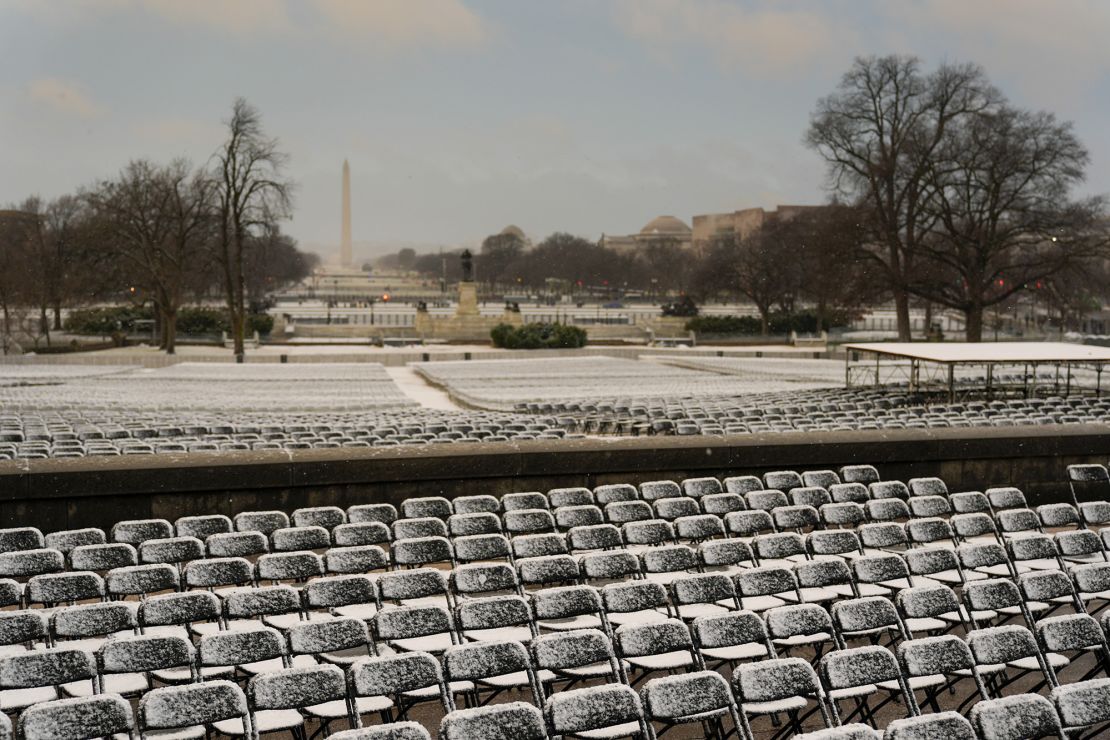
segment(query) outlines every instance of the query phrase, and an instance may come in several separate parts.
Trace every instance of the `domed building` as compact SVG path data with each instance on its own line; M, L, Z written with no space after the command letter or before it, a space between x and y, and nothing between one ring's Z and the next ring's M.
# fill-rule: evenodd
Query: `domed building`
M635 251L652 242L670 242L682 247L689 247L692 241L692 228L679 218L669 215L661 215L652 219L642 227L638 233L622 236L602 235L601 242L604 246L623 252Z

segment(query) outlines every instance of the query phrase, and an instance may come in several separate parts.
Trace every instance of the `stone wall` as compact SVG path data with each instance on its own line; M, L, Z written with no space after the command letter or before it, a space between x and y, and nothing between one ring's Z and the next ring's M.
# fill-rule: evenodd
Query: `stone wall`
M0 462L0 526L32 526L48 530L91 526L108 527L117 520L218 512L231 515L243 510L282 509L331 504L344 507L357 503L386 501L396 504L409 496L502 493L570 486L709 475L758 474L768 470L833 468L852 463L874 463L885 478L905 478L938 475L955 491L1013 484L1023 489L1033 504L1066 499L1065 465L1080 462L1106 462L1110 454L1110 430L1106 426L1071 426L750 435L727 437L660 437L495 444L143 456Z

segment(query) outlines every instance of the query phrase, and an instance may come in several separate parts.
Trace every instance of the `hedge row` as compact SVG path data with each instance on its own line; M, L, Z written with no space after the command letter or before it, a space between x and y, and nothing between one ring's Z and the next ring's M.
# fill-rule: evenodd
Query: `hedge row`
M66 330L74 334L107 336L121 330L125 332L133 330L137 321L150 321L156 317L151 307L115 306L102 308L74 310L70 313L65 323ZM177 335L213 335L230 330L230 323L224 310L199 307L187 307L180 310L177 317ZM273 318L267 314L252 314L247 317L247 335L257 331L261 334L268 334L273 328Z
M704 315L688 320L685 325L686 330L699 333L716 334L760 335L762 331L762 323L758 317L746 316L716 316ZM769 333L776 335L788 334L792 331L800 333L816 333L818 322L816 314L810 310L792 314L774 313L769 317ZM849 322L849 316L839 313L834 313L826 317L827 326L846 326Z
M587 333L583 328L560 324L529 323L519 327L515 327L508 324L499 324L490 332L494 347L510 349L534 349L579 348L587 343Z

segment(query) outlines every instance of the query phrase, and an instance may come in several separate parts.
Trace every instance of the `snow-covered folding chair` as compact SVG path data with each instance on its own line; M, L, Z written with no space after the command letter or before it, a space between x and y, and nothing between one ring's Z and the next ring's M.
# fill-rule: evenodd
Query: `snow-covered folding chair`
M756 536L774 531L774 524L769 512L761 510L753 511L745 510L726 514L724 518L726 529L730 537L738 538L749 542Z
M991 612L1001 616L1003 621L1010 617L1020 617L1030 629L1035 621L1033 615L1047 611L1049 607L1046 602L1026 602L1015 583L1005 579L990 579L966 584L963 590L963 595L966 608L971 617L971 622L976 628L986 626L993 620L988 616Z
M959 513L952 516L949 520L955 532L960 543L978 544L987 542L992 543L1002 543L1002 538L998 531L995 521L988 513Z
M440 725L439 740L535 740L549 740L543 716L538 707L518 701L494 705L455 710L444 716ZM373 738L363 737L348 740L373 740Z
M1110 650L1102 626L1091 616L1084 614L1070 614L1039 620L1035 627L1038 645L1047 660L1050 681L1054 687L1060 685L1059 672L1070 658L1065 654L1074 654L1074 659L1085 653L1094 655L1095 665L1079 681L1089 680L1101 672L1103 676L1110 677Z
M187 564L184 573L186 587L190 589L202 589L221 594L225 594L253 587L255 579L255 572L251 562L242 557L222 557L193 561Z
M320 506L318 507L307 507L294 510L291 517L291 521L294 527L310 527L315 526L323 528L329 532L338 526L347 523L347 516L343 509L333 506Z
M707 616L696 618L690 627L697 651L704 663L709 660L718 661L717 669L726 664L733 666L740 661L757 660L775 656L774 649L770 642L765 623L760 616L750 611L740 611L717 616Z
M447 537L424 537L394 540L391 550L391 555L395 568L401 569L433 565L445 565L453 567L455 563L453 547Z
M461 496L454 499L451 502L454 515L466 515L478 513L490 513L497 514L500 510L500 503L496 497L487 494L481 495ZM350 516L350 510L347 515Z
M1074 505L1078 508L1080 504L1080 499L1090 500L1096 498L1105 500L1110 492L1110 474L1105 466L1098 464L1075 464L1067 466L1067 473L1070 491ZM1090 496L1092 489L1095 493L1094 497Z
M980 574L989 578L1015 578L1016 574L1005 549L998 543L988 543L974 544L968 543L958 546L957 553L966 581L976 580L972 573Z
M794 488L802 487L805 485L800 474L794 471L784 470L782 471L774 471L768 472L763 475L763 483L765 489L773 489L788 492Z
M376 614L373 622L375 643L379 648L384 644L388 644L397 651L410 652L420 651L438 655L457 642L455 629L450 616L446 610L437 606L404 606L384 609Z
M863 549L863 555L881 555L902 552L908 548L908 540L904 527L896 522L874 522L860 525L857 530Z
M993 512L997 513L1003 510L1012 509L1022 509L1027 508L1027 501L1022 491L1015 487L996 487L994 488L989 488L984 492L987 497Z
M972 707L968 717L981 740L1032 740L1048 736L1066 740L1056 711L1051 702L1036 694L1020 694L979 702Z
M758 612L792 603L797 603L801 601L796 578L792 570L780 567L762 567L743 570L734 577L741 609Z
M805 720L815 712L819 713L825 727L832 726L823 689L819 679L810 663L800 658L781 658L741 664L735 668L732 679L732 687L737 701L743 736L747 738L754 737L748 716L779 715L786 712L790 722L777 735L785 737L801 732ZM804 716L799 714L812 702L817 706Z
M110 693L129 697L141 695L151 688L151 674L177 669L187 672L193 680L199 678L195 664L196 652L192 642L179 636L166 637L152 636L130 636L111 639L103 644L96 654L99 678L95 693ZM94 685L85 681L63 687L67 694L74 696L88 696L94 693Z
M852 574L846 561L838 558L825 559L801 562L795 565L794 570L799 586L799 596L804 603L827 604L842 598L850 598L856 595Z
M892 646L902 640L909 639L908 633L895 606L887 597L873 596L841 600L834 603L831 610L832 627L837 638L842 646L850 640L864 639L874 642L885 638L887 646Z
M590 489L583 487L554 488L547 492L547 497L551 507L555 509L568 506L577 506L596 505L596 499ZM459 499L455 499L456 511L458 508Z
M1053 689L1050 695L1068 737L1077 739L1081 737L1085 740L1094 740L1105 735L1110 723L1110 679L1096 679L1063 685ZM1083 736L1082 731L1099 728Z
M908 520L912 515L909 507L905 500L893 498L887 498L873 499L867 502L865 506L868 518L873 522L896 522Z
M763 489L763 482L756 476L749 475L747 476L736 476L725 478L723 481L724 488L727 492L737 494L742 496L749 492Z
M703 667L695 650L689 629L682 621L675 619L665 619L661 621L641 624L626 624L614 630L614 641L618 659L640 674L630 681L633 686L655 671L693 671Z
M953 689L961 680L970 677L980 698L985 700L989 698L977 665L968 645L964 640L952 635L943 635L904 641L898 645L896 652L911 691L911 696L920 709L913 691L924 690L927 702L934 712L941 712L937 698L943 691Z
M789 655L792 648L805 646L814 650L814 660L819 660L827 646L840 647L840 643L832 624L832 619L824 607L814 604L795 604L769 609L763 615L772 642L782 654Z
M595 585L599 582L610 582L640 579L642 575L640 561L634 554L623 549L618 549L600 552L596 552L580 556L579 569L582 581L589 585Z
M1005 688L1029 673L1040 672L1043 677L1035 690L1046 684L1052 685L1052 674L1049 665L1062 666L1067 664L1067 658L1053 654L1044 655L1032 633L1025 627L1018 625L1003 625L972 630L966 635L966 639L989 691L996 696L1003 696Z
M384 573L376 580L379 596L379 609L387 605L421 606L438 606L450 609L454 607L445 572L435 568L418 568L410 570Z
M46 548L58 550L65 554L69 554L76 546L104 544L108 541L104 530L97 528L84 528L73 530L65 530L49 533L44 537L44 544ZM33 538L32 542L38 542L37 538Z
M360 660L349 669L351 692L356 701L360 698L378 699L381 704L388 701L399 709L399 715L394 719L386 709L385 718L391 721L395 719L405 720L410 708L420 702L437 700L445 713L452 711L454 706L440 663L434 656L426 652L414 651L394 655L370 657Z
M210 535L230 533L233 531L233 523L227 516L216 514L178 517L174 523L175 534L179 537L195 537L204 543Z
M453 544L455 549L456 563L464 563L500 560L513 561L513 552L508 538L499 534L491 534L487 535L470 535L453 538Z
M70 570L98 572L102 573L118 567L133 566L138 564L138 555L135 547L126 543L108 543L108 544L76 546L68 555L69 565ZM25 557L41 553L45 554L50 551L35 550L22 553ZM13 559L14 553L7 553L7 560ZM8 570L10 565L6 563Z
M330 740L431 740L431 736L422 724L410 721L396 721L385 724L346 730L329 735Z
M557 529L568 533L577 528L589 528L604 524L604 516L600 508L593 505L585 505L581 506L568 506L556 508L553 513ZM613 530L619 532L614 525L608 524Z
M973 572L969 574L964 574L955 551L944 547L910 549L903 554L916 586L942 584L955 588L960 586L968 580L981 580L985 578L982 574Z
M259 532L268 537L274 531L278 529L288 527L290 523L288 515L281 511L257 511L255 512L243 512L235 516L233 521L236 532L247 532L254 531Z
M152 739L172 733L176 737L200 737L208 726L227 720L239 721L240 726L250 730L249 710L242 690L231 681L215 680L181 686L172 686L148 691L139 702L139 737Z
M861 505L865 504L870 498L867 486L862 482L847 482L833 485L827 488L833 503L855 503Z
M623 547L623 542L620 531L616 526L611 524L598 523L589 525L581 525L570 527L567 533L568 547L571 553L611 550Z
M914 586L905 558L895 554L869 555L853 559L851 563L858 593L862 596L887 596L899 589Z
M885 731L884 740L936 740L940 738L947 740L980 740L970 722L956 711L945 711L890 721Z
M955 593L950 587L942 584L917 586L895 592L895 602L910 639L917 637L922 633L929 635L946 633L957 626L967 629L966 612Z
M618 684L562 691L550 697L545 706L545 714L549 735L570 738L590 738L601 737L610 738L629 737L650 738L639 696L630 687Z
M533 658L533 664L542 685L549 686L556 681L566 681L570 685L583 680L602 679L616 683L627 683L623 665L617 660L611 641L602 631L594 629L583 629L537 636L530 645ZM552 691L545 691L549 697Z
M347 513L348 522L352 523L369 522L380 522L390 526L398 517L398 512L393 505L384 503L376 504L355 505L348 508Z
M866 512L861 504L853 502L827 503L819 507L819 516L825 528L846 527L853 529L866 521Z
M297 737L305 737L305 715L320 718L326 731L330 716L321 717L320 707L340 707L340 718L350 718L346 678L342 670L329 664L286 669L254 676L248 684L247 691L250 716L251 739L265 733L290 731ZM213 723L214 728L221 733L233 737L247 735L239 719L228 719Z
M1079 565L1071 568L1070 572L1080 599L1084 603L1086 611L1093 616L1110 606L1110 563L1093 563L1085 565Z
M1023 537L1009 539L1006 545L1007 551L1016 573L1021 574L1033 571L1054 570L1061 570L1065 567L1055 542L1050 536L1043 534L1031 534Z
M698 573L675 578L670 585L671 602L674 607L676 616L687 621L708 614L718 614L739 609L733 581L725 573Z
M978 513L991 514L991 508L989 500L984 493L976 491L949 494L949 499L952 509L955 514L969 514Z
M517 535L508 541L512 546L514 559L520 560L526 558L538 558L556 555L568 555L570 550L566 545L566 537L552 533L541 535Z
M498 595L522 595L522 589L515 569L507 563L476 563L458 566L451 572L449 583L457 600Z
M334 545L338 547L348 547L378 545L388 544L391 540L391 532L385 524L378 522L362 522L360 523L346 523L336 526L331 532Z
M111 528L110 537L112 542L129 544L136 547L146 540L168 538L173 537L173 528L169 521L162 519L148 519L144 520L127 520L118 522Z
M727 682L720 674L714 671L700 671L691 673L655 678L646 682L640 691L647 722L648 738L656 738L657 734L651 723L658 722L664 726L664 730L680 725L698 723L707 737L722 738L726 735L722 721L726 717L730 717L735 728L741 726L736 704Z
M915 710L909 687L894 655L889 649L875 644L861 647L835 650L823 656L818 665L818 671L823 683L833 719L839 725L857 718L874 726L877 720L876 713L889 702L898 700L902 702L906 716L913 716ZM843 717L838 703L846 700L853 701L855 708ZM870 699L876 694L886 694L876 706L871 706Z
M489 703L504 691L526 691L531 693L533 704L542 707L543 695L527 648L519 642L504 639L469 643L451 647L444 653L443 660L447 684L453 689L457 686L467 698L468 706L481 706Z
M18 725L19 736L25 740L89 740L102 737L135 737L135 725L131 704L118 695L103 694L81 698L41 702L30 707L20 714ZM5 740L10 740L12 736L8 725ZM9 723L5 715L3 724Z
M635 486L626 483L622 484L609 484L597 486L592 490L599 506L606 507L609 503L635 501L638 497L638 492Z
M541 509L546 510L552 508L546 495L541 492L534 491L532 492L521 492L505 494L501 498L501 504L503 512L508 513L513 511Z
M448 537L448 529L446 520L435 517L400 518L391 524L391 535L394 540L434 537Z
M49 649L38 649L7 655L0 659L0 709L11 714L37 703L57 699L62 685L80 681L96 681L98 677L95 659L89 651L64 647Z
M724 539L722 540L710 540L700 543L698 547L698 556L701 563L702 571L710 573L723 573L729 575L733 575L744 569L756 566L754 554L751 548L746 542L736 539Z
M775 489L760 490L752 491L744 495L748 509L752 511L763 511L770 512L781 506L788 506L790 503L788 497L783 491Z
M205 542L208 558L249 557L270 552L268 535L255 531L246 532L219 533L209 536Z
M873 481L868 484L869 498L875 500L897 498L895 499L907 500L910 495L908 487L903 483L899 481Z
M534 591L530 595L534 621L539 631L558 631L605 628L605 619L600 594L597 589L589 586L565 586Z
M1094 531L1084 529L1072 531L1059 532L1054 535L1054 540L1061 560L1066 564L1081 564L1105 562L1110 561L1110 557L1106 552L1101 539Z
M840 470L840 478L846 483L856 483L867 484L880 481L880 477L876 468L871 465L862 464L843 466Z
M601 589L602 602L606 613L606 618L610 625L639 624L662 621L672 616L671 607L666 587L656 582L645 580L611 583Z
M1040 519L1032 509L1026 508L1014 508L997 512L995 516L999 531L1005 539L1043 533Z
M403 500L401 507L401 516L406 519L434 517L445 521L453 512L451 503L448 499L441 497L414 497Z
M732 512L745 510L746 504L740 494L727 492L725 493L709 494L702 497L699 500L702 511L707 514L712 514L723 518L727 514Z
M948 489L945 483L940 478L932 477L921 477L919 478L911 478L907 483L907 487L910 493L911 497L930 496L948 496Z
M461 642L500 639L509 639L525 643L529 642L535 634L530 608L527 602L519 596L502 596L463 601L456 607L455 621Z

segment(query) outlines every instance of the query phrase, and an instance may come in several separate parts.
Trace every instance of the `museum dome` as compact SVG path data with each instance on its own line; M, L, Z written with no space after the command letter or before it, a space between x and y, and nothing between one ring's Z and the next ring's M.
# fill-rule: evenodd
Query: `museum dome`
M498 235L509 236L509 235L514 236L522 240L526 240L526 237L523 231L517 226L513 224L510 224L500 231Z
M675 217L667 215L663 215L653 219L644 226L640 231L640 236L659 236L663 235L678 236L687 236L691 234L691 228L681 220Z

